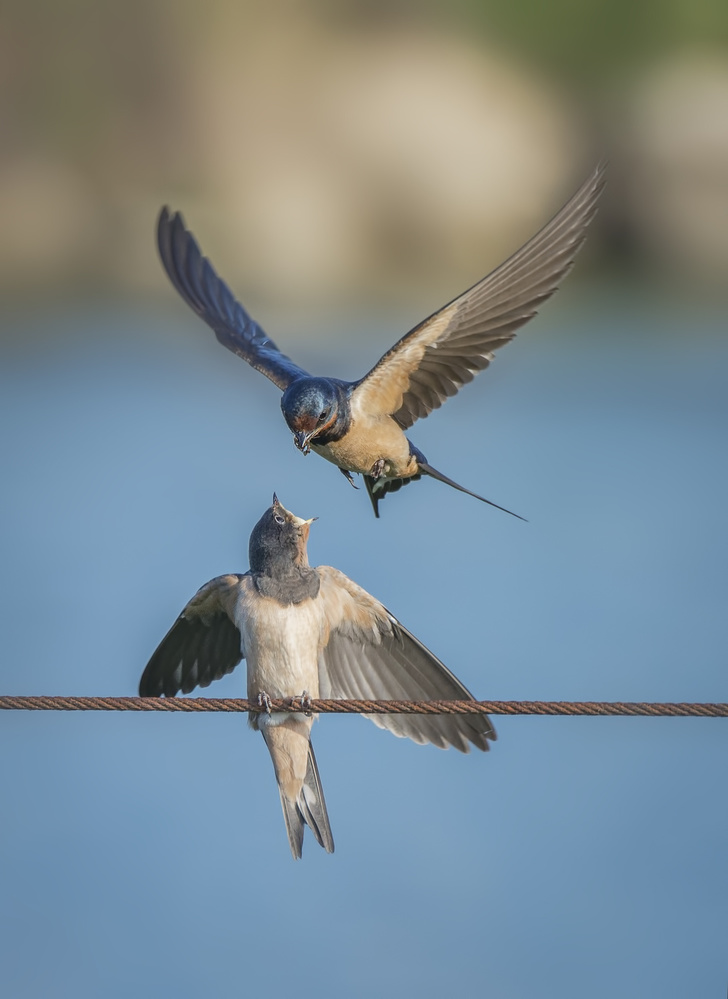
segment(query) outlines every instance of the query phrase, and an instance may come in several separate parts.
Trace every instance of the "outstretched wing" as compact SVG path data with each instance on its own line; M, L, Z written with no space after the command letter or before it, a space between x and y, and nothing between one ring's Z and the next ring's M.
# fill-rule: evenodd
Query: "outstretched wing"
M165 696L172 697L181 692L187 694L197 686L204 687L233 670L243 657L240 631L235 621L236 608L241 588L251 579L248 575L224 575L216 578L204 585L189 602L150 659L140 680L139 693L141 697Z
M321 580L319 600L323 601L324 618L328 627L328 636L319 660L320 697L345 698L421 700L473 699L472 695L443 664L373 597L337 569L321 565L318 569ZM497 734L486 715L367 715L378 726L419 743L431 743L441 748L453 747L463 752L469 752L470 743L482 750L488 750L488 739L494 740Z
M235 298L227 286L219 277L207 258L203 256L193 235L186 227L181 213L172 213L165 205L160 212L157 227L157 244L162 263L173 285L192 310L212 328L221 343L271 380L283 391L294 379L308 374L284 355Z
M540 303L549 298L572 266L576 254L583 242L605 182L606 163L600 163L590 177L560 211L531 239L507 260L482 280L414 328L392 347L355 388L351 398L352 408L373 415L391 415L404 430L437 408L491 362L493 352L513 339L516 330L534 316Z

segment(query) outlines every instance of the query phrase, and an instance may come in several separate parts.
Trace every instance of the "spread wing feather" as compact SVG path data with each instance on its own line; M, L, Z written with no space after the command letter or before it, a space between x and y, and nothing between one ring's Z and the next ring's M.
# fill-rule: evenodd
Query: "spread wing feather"
M425 700L473 699L472 695L448 669L373 597L338 570L324 565L318 568L321 580L320 598L324 603L324 618L329 632L319 660L320 697L337 698ZM482 750L488 750L488 739L496 739L494 728L486 715L451 715L425 716L392 714L368 716L378 726L419 743L431 743L441 748L453 747L467 753L471 744Z
M283 353L250 316L217 274L208 259L204 257L192 233L186 229L181 212L172 214L166 205L160 212L157 227L157 244L161 260L169 278L177 291L194 312L212 328L221 343L267 377L283 391L295 379L308 374Z
M490 274L413 329L394 345L359 383L352 393L352 409L376 415L390 415L405 430L418 419L426 416L489 365L495 351L513 339L516 330L534 316L539 305L551 295L571 268L576 254L583 242L605 182L606 163L601 163L565 206L530 240Z
M142 697L163 696L171 697L180 692L187 694L197 686L204 687L233 670L243 657L240 631L235 622L235 610L240 589L250 577L239 575L224 575L216 578L204 585L189 602L150 659L140 680L139 693Z

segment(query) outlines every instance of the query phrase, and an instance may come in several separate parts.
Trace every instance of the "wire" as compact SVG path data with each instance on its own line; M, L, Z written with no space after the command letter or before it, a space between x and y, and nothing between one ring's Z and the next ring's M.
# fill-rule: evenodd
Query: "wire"
M728 703L593 702L553 701L484 701L458 700L411 701L346 699L313 699L287 698L270 700L270 709L276 711L301 711L302 707L307 713L416 714L469 714L522 715L717 717L728 717ZM228 712L259 712L267 709L257 702L245 699L188 697L173 698L32 696L0 696L0 710L125 711Z

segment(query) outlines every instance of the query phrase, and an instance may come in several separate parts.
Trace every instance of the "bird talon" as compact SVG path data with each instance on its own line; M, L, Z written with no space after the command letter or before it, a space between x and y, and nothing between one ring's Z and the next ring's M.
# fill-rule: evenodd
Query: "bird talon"
M379 458L372 466L370 473L369 473L372 478L377 479L381 477L384 471L385 465L385 458Z
M258 706L261 710L265 710L267 714L271 715L272 704L270 696L264 692L260 692L257 696L257 702Z
M339 465L339 469L353 488L357 489L359 488L356 484L350 471L350 470L344 468Z
M299 697L293 697L291 700L293 705L298 702L303 713L310 716L312 713L312 699L308 691L304 690Z

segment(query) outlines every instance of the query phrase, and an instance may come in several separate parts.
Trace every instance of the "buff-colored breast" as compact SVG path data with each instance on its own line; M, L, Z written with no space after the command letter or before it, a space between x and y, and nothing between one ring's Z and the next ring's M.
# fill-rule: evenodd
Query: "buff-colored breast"
M407 477L416 473L418 465L410 453L408 441L403 432L390 417L369 418L362 416L353 419L348 432L341 440L325 445L318 445L312 441L312 447L317 453L338 466L352 471L367 474L371 471L373 465L382 457L385 462L383 474L389 477Z

